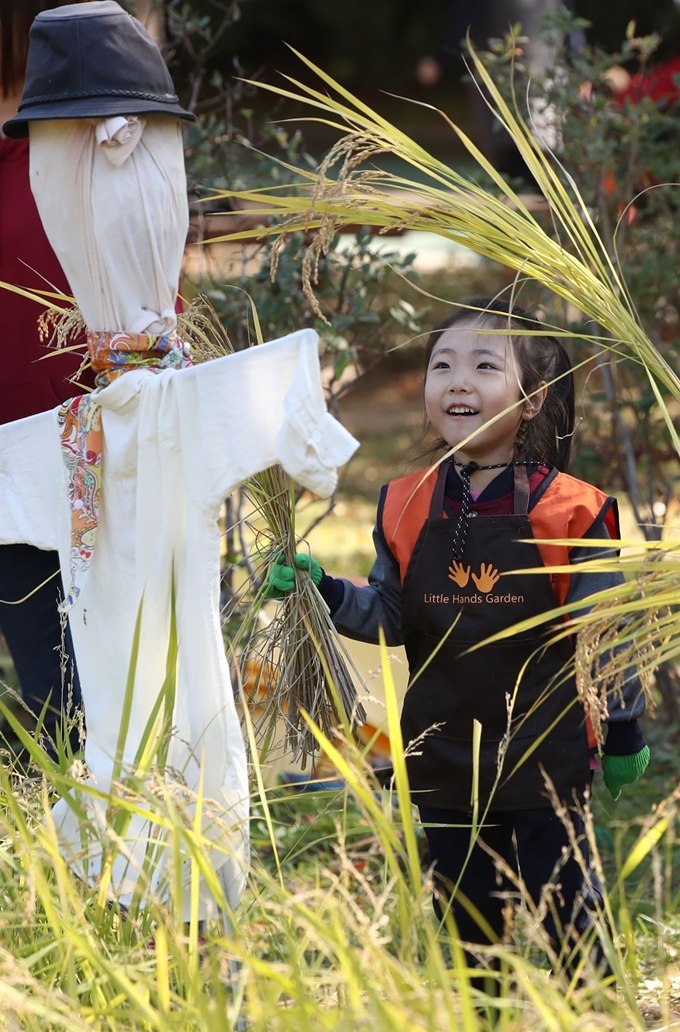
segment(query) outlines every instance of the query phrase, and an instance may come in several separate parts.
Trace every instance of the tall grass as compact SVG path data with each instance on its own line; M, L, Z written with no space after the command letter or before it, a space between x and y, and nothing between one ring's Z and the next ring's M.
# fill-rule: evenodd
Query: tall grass
M9 769L0 769L0 926L3 930L0 957L1 1029L195 1030L214 1032L243 1028L259 1032L337 1030L379 1032L489 1028L491 1003L472 981L453 929L441 929L431 908L432 879L421 859L404 767L397 762L392 790L380 790L363 753L351 738L329 739L313 725L309 728L347 785L338 794L320 794L314 805L282 788L254 788L253 834L254 854L248 889L237 910L203 929L196 918L184 924L181 893L147 891L142 904L125 911L102 892L102 881L90 883L74 874L74 864L61 853L49 813L53 790L84 792L75 770L59 773L72 759L63 752L58 765L33 746L34 780L17 780ZM635 935L636 879L643 867L652 870L657 907L663 916L653 948L662 952L669 927L680 930L669 862L677 823L678 791L660 804L624 848L631 829L616 829L618 869L597 925L620 983L618 990L601 982L585 965L580 983L560 973L549 977L541 956L541 931L530 909L519 911L520 945L495 944L481 950L483 957L501 959L496 1027L509 1030L642 1029L646 1026L634 996L641 958ZM83 841L103 840L113 856L126 847L114 830L122 815L144 813L163 848L154 850L152 864L164 859L172 883L173 857L189 856L197 874L219 887L209 859L203 823L228 826L230 818L215 802L189 796L183 784L153 774L153 760L144 779L123 770L111 790L112 804L103 827L82 816ZM400 739L396 701L389 672L386 677L387 726L398 758ZM659 994L668 1013L670 992ZM291 813L299 815L297 832L291 825ZM606 926L607 915L614 931L611 941Z

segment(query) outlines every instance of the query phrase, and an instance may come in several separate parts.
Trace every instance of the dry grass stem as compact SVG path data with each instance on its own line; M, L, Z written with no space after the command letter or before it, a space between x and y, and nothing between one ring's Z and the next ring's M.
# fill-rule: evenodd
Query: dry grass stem
M601 747L604 742L603 722L607 721L612 703L624 704L624 687L629 678L639 676L649 710L654 710L653 675L661 660L660 651L670 642L666 623L672 615L667 604L655 609L652 603L658 588L668 584L669 571L659 567L658 560L663 553L652 553L645 561L633 585L628 585L628 594L634 593L640 601L649 599L650 607L624 616L611 613L612 607L619 605L619 600L602 601L591 610L588 622L579 629L576 641L575 664L577 691L590 718L597 743ZM678 580L674 571L670 576L673 583Z

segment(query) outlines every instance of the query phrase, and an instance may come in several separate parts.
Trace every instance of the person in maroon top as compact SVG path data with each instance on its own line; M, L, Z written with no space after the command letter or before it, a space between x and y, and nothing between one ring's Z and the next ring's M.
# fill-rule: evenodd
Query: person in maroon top
M37 715L46 707L43 729L48 751L53 753L63 716L69 717L71 743L75 750L81 746L79 727L70 719L80 705L80 689L67 626L63 637L57 606L63 591L57 553L17 544L0 546L0 628L13 658L25 704ZM37 322L42 310L39 304L9 290L2 291L3 345L0 366L0 424L16 420L53 408L83 390L69 380L77 372L81 358L75 354L53 355L39 339ZM25 288L54 290L70 294L68 283L45 235L29 184L29 141L5 138L0 131L0 281ZM53 0L0 0L0 126L16 112L23 84L30 26L38 12L64 5ZM66 673L62 675L62 637L66 655Z

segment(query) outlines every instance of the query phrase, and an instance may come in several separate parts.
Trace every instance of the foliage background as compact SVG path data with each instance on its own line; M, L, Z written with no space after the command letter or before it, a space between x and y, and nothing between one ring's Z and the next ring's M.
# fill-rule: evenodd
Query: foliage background
M416 77L416 66L421 57L439 52L447 43L455 6L459 9L460 22L476 22L480 9L486 18L486 33L481 28L476 42L483 43L485 37L503 34L509 24L522 20L522 11L531 8L514 0L480 0L476 4L450 0L424 0L416 5L410 0L376 0L370 5L354 0L341 4L319 3L314 0L239 0L240 17L230 25L211 58L211 65L223 71L235 56L250 76L259 68L269 79L274 73L298 70L282 43L291 44L353 90L359 85L369 104L378 91L394 91L421 99L425 94ZM606 0L577 0L572 11L593 23L588 30L588 41L613 52L619 45L629 21L636 18L639 34L658 32L664 38L664 49L670 53L680 41L680 15L674 0L622 0L614 6ZM463 94L459 82L462 66L452 58L445 78L434 96L435 104L445 99L460 104ZM180 0L165 0L166 8L184 11L190 9L205 17L216 17L216 0L195 0L189 5Z
M414 866L407 835L416 833L407 811L380 794L360 750L348 741L339 768L352 787L301 797L279 787L256 800L253 823L254 860L250 890L229 930L212 926L201 944L196 920L184 928L176 913L162 905L129 915L108 907L61 860L48 822L50 784L62 787L71 757L63 756L59 776L37 756L41 776L29 784L3 772L0 799L0 893L3 954L0 958L1 1027L16 1028L230 1029L431 1029L488 1027L486 1014L461 1009L467 977L431 918L426 858ZM198 189L282 182L282 168L254 148L307 168L321 156L322 136L301 138L249 88L230 82L235 54L247 74L271 75L271 63L285 68L281 34L347 82L365 80L368 90L398 82L400 91L414 95L414 79L402 73L436 45L435 19L445 16L447 3L318 4L251 0L222 6L228 17L220 46L214 46L216 4L198 0L191 6L170 1L164 5L170 50L185 92L206 118L187 138L197 239L207 231ZM395 244L360 236L339 242L320 271L319 295L331 328L318 321L303 291L299 269L303 239L294 241L271 288L265 243L243 256L233 282L253 293L268 336L314 322L326 337L328 382L343 418L360 431L364 446L345 478L336 515L319 526L314 550L340 572L364 572L371 553L338 546L337 524L347 524L354 504L358 539L368 540L376 489L402 463L418 460L409 450L419 428L419 350L400 347L445 315L447 304L407 290L399 274L374 255L376 244L388 252ZM677 732L659 725L649 731L654 754L649 776L614 808L596 784L596 835L611 894L622 986L619 997L592 980L571 987L548 977L535 940L527 935L507 981L500 1028L609 1029L677 1026L680 936L676 796L664 807L677 782ZM667 159L667 148L654 134L672 129L655 111L613 113L602 90L588 106L576 102L574 88L608 61L593 53L571 79L547 80L542 89L570 119L564 129L564 157L588 189L598 218L612 222L639 176ZM618 415L635 441L633 459L645 501L653 505L674 475L665 439L658 431L653 407L634 381L619 382L613 408L604 379L595 377L580 386L586 420L576 449L581 471L622 492L631 489L617 463L620 441L612 432ZM660 201L645 208L627 234L626 260L645 318L671 356L678 348L671 308L676 229L672 204ZM445 300L501 290L509 275L488 264L418 275L417 286ZM245 304L217 277L202 274L197 285L209 291L238 346L246 346L252 331ZM201 856L201 842L170 791L157 784L153 801L154 818ZM633 5L627 0L616 6L588 4L596 24L593 39L618 47ZM672 4L657 2L638 12L640 38L676 13ZM129 813L150 802L125 783L113 805ZM450 76L436 97L451 89L453 111L465 112L465 98ZM487 57L501 76L509 55L502 45ZM602 175L611 170L618 190L601 198ZM399 253L390 260L411 276L413 262ZM349 377L362 376L353 397L344 390ZM668 247L660 261L658 242L661 234ZM379 46L370 28L387 32ZM372 364L395 346L388 363Z

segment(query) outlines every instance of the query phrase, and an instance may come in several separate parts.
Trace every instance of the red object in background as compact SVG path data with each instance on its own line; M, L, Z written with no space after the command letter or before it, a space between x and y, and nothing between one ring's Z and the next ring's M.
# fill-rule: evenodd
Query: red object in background
M613 101L621 107L627 99L634 105L640 104L644 98L649 98L660 107L668 107L680 98L680 89L673 79L680 76L680 55L661 63L646 73L639 73L631 77L626 88L614 94ZM626 224L630 225L636 221L638 212L634 204L627 205L621 204L618 211L619 218L624 215ZM616 192L617 185L613 173L609 172L605 177L602 184L605 195L610 196ZM644 171L636 188L641 191L656 184L657 180L651 173Z
M82 391L68 380L80 367L80 355L71 353L38 360L50 353L39 339L37 322L42 310L40 305L11 291L0 288L2 331L0 340L0 424L50 409ZM69 295L72 291L45 235L30 188L29 177L29 141L0 138L0 281L34 290L55 289Z
M630 82L626 89L615 95L616 104L622 105L627 99L636 104L640 103L646 96L658 104L667 104L676 101L680 95L680 90L674 81L674 76L680 76L680 56L676 56L656 66L645 74L639 73L631 77Z
M622 202L618 205L617 213L617 217L621 218L625 211L625 221L626 225L632 225L637 219L637 209L633 203L627 205ZM602 181L602 191L608 198L615 194L617 190L617 183L613 172L609 171L605 175ZM651 185L651 178L647 172L643 177L645 186Z

